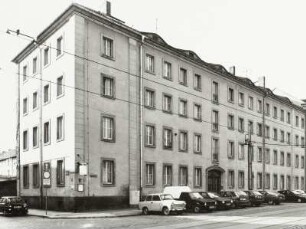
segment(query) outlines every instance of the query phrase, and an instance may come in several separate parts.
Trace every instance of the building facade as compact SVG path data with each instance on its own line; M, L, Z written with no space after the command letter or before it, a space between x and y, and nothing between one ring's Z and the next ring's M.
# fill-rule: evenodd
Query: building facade
M0 153L0 196L12 196L17 194L17 163L16 150L7 150L9 151L4 151Z
M304 172L305 114L301 106L295 104L287 98L276 95L270 90L256 86L250 79L236 76L220 65L206 63L193 52L172 47L156 34L141 32L131 28L109 14L103 14L74 3L49 26L30 44L13 59L19 68L20 92L20 163L21 173L20 194L38 207L47 188L52 208L72 209L92 207L103 208L137 203L140 194L159 192L167 185L187 185L197 190L219 191L223 189L248 190L248 148L245 144L245 136L251 133L252 177L252 188L272 190L287 189L304 189ZM45 176L45 171L50 173L50 179Z

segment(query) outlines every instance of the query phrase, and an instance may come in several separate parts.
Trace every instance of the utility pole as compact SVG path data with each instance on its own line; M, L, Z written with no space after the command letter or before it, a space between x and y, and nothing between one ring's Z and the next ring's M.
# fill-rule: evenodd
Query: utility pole
M252 184L252 154L253 156L252 148L251 133L251 129L249 126L249 133L245 135L245 145L249 146L248 147L248 160L247 158L248 162L248 190L252 190L253 189Z
M263 192L265 189L265 184L266 162L266 152L265 147L266 141L265 143L266 138L265 127L265 102L266 92L265 79L265 75L263 78L263 91L264 89L263 99L262 108L263 106L262 112L263 130L262 142L263 148L262 146L263 152L263 163L262 182L262 186Z

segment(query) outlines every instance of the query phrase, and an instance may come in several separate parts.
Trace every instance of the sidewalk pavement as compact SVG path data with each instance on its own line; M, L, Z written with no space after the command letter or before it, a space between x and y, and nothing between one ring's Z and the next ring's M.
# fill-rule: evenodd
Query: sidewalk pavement
M126 208L128 209L112 210L97 211L87 212L67 212L51 211L47 211L47 215L45 210L37 209L29 209L28 215L46 218L55 219L71 219L92 218L110 218L119 217L136 216L141 214L141 211L137 209L133 208Z

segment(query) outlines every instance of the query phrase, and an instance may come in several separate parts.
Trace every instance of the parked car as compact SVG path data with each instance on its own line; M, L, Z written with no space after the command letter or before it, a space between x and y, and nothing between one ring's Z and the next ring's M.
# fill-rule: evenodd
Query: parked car
M263 196L263 201L264 203L279 205L282 201L281 194L269 191L259 191Z
M226 197L222 197L217 194L218 193L206 192L198 192L205 198L211 199L217 201L217 209L229 209L231 208L233 204L233 200L230 198Z
M293 202L297 202L301 203L302 202L306 202L306 194L302 192L299 190L292 190L294 191L288 190L277 191L285 196L285 201Z
M164 216L165 215L169 215L171 211L172 212L175 212L179 214L182 214L186 209L186 204L184 201L180 201L174 200L174 199L170 194L166 194L158 193L157 194L153 194L147 195L144 199L144 200L139 202L139 209L142 210L143 214L146 215L150 213L151 212L162 212Z
M264 199L262 194L260 192L251 190L245 190L247 191L243 191L248 194L250 202L250 205L253 206L259 206L263 203Z
M233 200L233 202L232 206L235 208L242 207L246 207L250 205L249 197L248 196L245 192L241 191L221 191L220 194L221 197L227 197Z
M217 207L217 201L212 200L210 199L204 198L197 192L193 192L189 187L185 186L170 186L164 188L164 193L167 194L171 194L174 198L175 199L181 200L186 202L186 210L188 211L192 211L196 213L198 213L202 210L212 211L216 209Z
M5 196L1 198L0 199L0 212L3 212L4 215L12 214L11 215L19 213L17 214L20 214L27 215L28 211L28 206L26 202L21 198L16 196Z

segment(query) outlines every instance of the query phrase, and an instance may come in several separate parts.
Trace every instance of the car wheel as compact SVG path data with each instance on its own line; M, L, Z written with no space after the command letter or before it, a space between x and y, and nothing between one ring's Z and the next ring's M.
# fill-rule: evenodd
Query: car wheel
M199 206L195 206L193 210L194 210L194 213L199 213L200 211L200 207Z
M303 202L302 201L300 198L296 201L299 203Z
M163 215L169 215L170 213L170 211L168 207L164 207L162 210Z
M143 215L148 215L149 213L149 211L147 207L144 207L142 210Z

